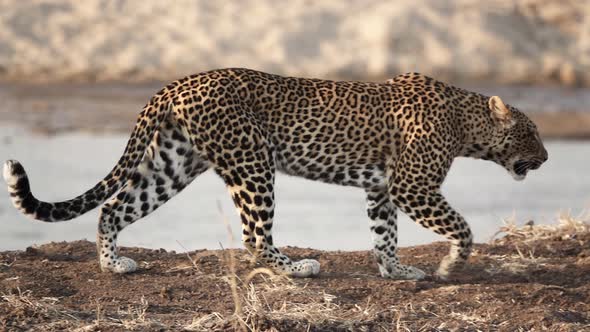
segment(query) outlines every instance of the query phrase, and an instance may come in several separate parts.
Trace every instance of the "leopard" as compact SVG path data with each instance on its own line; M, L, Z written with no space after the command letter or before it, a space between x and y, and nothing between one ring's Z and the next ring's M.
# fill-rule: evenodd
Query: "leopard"
M242 228L242 243L255 260L277 272L294 277L316 277L321 266L316 259L292 260L275 245L272 232L275 207L275 177L278 172L331 184L361 188L366 194L366 208L374 255L381 276L386 278L418 280L427 277L426 271L402 263L398 256L397 212L401 211L416 223L446 238L451 248L432 275L445 279L461 270L472 251L473 235L467 222L449 203L440 190L455 157L468 157L491 161L503 167L516 180L523 180L529 171L538 169L549 157L534 123L520 110L503 102L499 96L488 96L459 88L419 73L408 73L380 82L342 81L289 77L242 68L228 68L208 71L184 77L167 85L153 96L140 113L120 159L110 172L92 188L72 199L53 203L38 200L32 193L28 177L21 163L15 160L5 161L3 173L13 205L26 216L46 222L59 222L77 217L101 205L96 243L101 271L127 274L139 268L133 259L119 255L117 236L126 227L157 209L182 190L198 176L211 168L223 180L236 207Z

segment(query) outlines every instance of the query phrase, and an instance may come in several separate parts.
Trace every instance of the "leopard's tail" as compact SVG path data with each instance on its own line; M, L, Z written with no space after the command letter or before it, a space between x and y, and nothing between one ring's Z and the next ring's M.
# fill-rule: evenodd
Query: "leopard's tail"
M106 177L92 188L79 196L66 201L52 203L41 201L34 197L31 191L28 177L23 167L18 161L12 160L4 162L3 177L8 185L8 189L13 205L21 212L31 218L47 222L55 222L69 220L81 215L93 209L115 194L134 173L144 156L145 152L160 124L170 112L173 103L167 100L161 101L168 96L164 95L156 104L153 99L144 107L129 139L124 152L116 165Z

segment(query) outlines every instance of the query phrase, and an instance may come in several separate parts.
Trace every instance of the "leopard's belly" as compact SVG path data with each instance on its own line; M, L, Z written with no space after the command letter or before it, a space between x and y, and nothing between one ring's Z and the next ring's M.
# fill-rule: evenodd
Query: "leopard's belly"
M334 184L364 188L380 188L385 187L386 183L385 177L384 164L378 161L375 157L361 151L350 151L336 144L330 143L325 144L316 144L317 147L306 145L290 146L280 149L275 149L275 162L278 170L289 175L298 176L308 179Z

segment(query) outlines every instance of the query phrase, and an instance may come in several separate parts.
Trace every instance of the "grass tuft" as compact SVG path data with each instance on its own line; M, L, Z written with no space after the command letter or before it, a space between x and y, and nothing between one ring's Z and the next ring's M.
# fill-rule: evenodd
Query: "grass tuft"
M548 239L568 239L573 238L578 234L586 233L590 232L590 213L584 213L577 217L572 216L570 213L565 212L560 214L555 224L542 224L536 225L531 220L524 225L519 226L514 218L503 220L504 224L496 234L492 238L491 242L497 244L505 244L511 242L520 242L525 243ZM498 239L493 239L500 234L504 236Z

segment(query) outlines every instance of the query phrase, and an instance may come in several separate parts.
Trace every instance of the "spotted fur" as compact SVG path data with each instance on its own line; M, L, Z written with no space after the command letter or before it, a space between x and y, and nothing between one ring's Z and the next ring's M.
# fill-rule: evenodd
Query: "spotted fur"
M210 167L225 181L241 218L243 243L260 261L277 270L300 278L319 274L319 263L314 260L292 261L276 247L271 233L275 208L274 183L276 171L329 183L364 188L367 196L367 209L376 258L382 276L397 279L419 279L425 275L419 269L401 264L397 256L397 209L401 210L419 224L449 239L451 243L450 253L443 260L437 272L443 278L467 260L472 244L472 234L463 217L452 208L439 190L455 157L462 156L492 160L505 168L517 179L523 179L528 170L538 168L548 157L534 125L523 113L503 103L499 97L488 97L457 88L416 73L401 75L384 83L344 82L278 76L246 69L221 69L186 77L170 84L156 94L141 112L123 155L112 171L92 189L69 201L50 203L39 201L32 195L26 173L20 163L11 160L5 163L4 174L14 205L23 213L35 219L52 222L74 218L107 201L100 210L97 245L102 269L122 273L136 270L135 261L117 254L116 236L125 227L155 210Z

